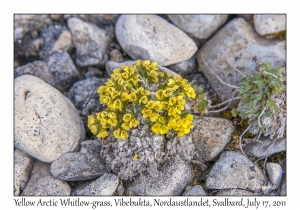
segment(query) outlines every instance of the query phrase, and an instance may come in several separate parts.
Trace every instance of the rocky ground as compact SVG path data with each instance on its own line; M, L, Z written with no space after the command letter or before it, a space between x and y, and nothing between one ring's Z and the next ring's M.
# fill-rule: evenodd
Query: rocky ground
M227 111L219 113L199 116L195 115L193 123L195 127L187 137L177 141L184 145L186 140L194 145L197 161L191 161L179 154L160 165L155 176L138 176L132 180L124 180L110 168L101 152L104 145L87 129L87 116L105 109L99 102L98 87L105 84L113 69L138 59L147 59L158 62L160 67L177 73L199 85L203 85L208 98L214 104L231 98L233 89L221 83L216 79L216 75L228 84L239 85L241 76L234 68L238 69L246 75L257 71L261 62L269 62L276 67L286 66L285 15L107 15L103 14L97 15L27 15L14 15L14 138L14 175L14 195L58 195L62 196L79 195L178 195L186 196L243 195L286 195L286 137L274 140L264 136L253 142L251 134L247 134L242 143L246 157L241 152L236 139L243 131L243 125L238 117L233 117L227 112L238 104L233 102ZM139 133L139 126L136 131L140 140L152 137L147 134ZM214 69L215 74L208 69Z

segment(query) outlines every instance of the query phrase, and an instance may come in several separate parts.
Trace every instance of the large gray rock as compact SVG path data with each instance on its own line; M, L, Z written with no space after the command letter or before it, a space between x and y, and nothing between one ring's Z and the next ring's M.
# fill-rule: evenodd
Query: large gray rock
M183 32L176 27L157 15L121 15L118 20L116 26L116 36L123 50L133 59L147 59L158 62L159 65L166 66L186 60L192 57L197 50L196 44Z
M63 96L60 92L37 77L29 75L24 75L16 78L14 81L14 140L15 147L37 159L46 162L51 162L59 158L61 154L73 151L77 149L80 143L85 137L85 133L84 126L78 112L70 100Z
M106 31L102 29L91 23L86 22L76 17L72 17L67 20L67 24L70 31L71 31L73 44L75 45L76 51L76 64L83 67L83 66L96 65L100 65L104 66L108 59L108 46L111 41L113 37L109 36Z
M222 81L235 86L239 86L242 75L233 68L239 69L244 75L251 74L258 70L259 65L263 62L270 62L275 67L284 67L286 64L286 42L278 40L270 40L263 38L256 33L250 23L241 18L235 18L228 23L209 40L205 44L197 53L197 59L199 67L209 81L213 89L217 93L220 100L223 101L232 97L234 89L223 84L218 80L216 74Z
M163 195L167 196L176 195L181 195L184 190L189 182L191 177L191 167L181 158L178 156L173 159L165 163L158 172L156 177L152 176L140 176L133 181L129 182L126 188L126 195L147 195L158 196Z
M117 188L119 184L119 178L115 174L105 173L104 175L99 178L95 181L91 183L85 187L80 191L78 191L73 195L80 196L109 196L113 195Z
M266 35L280 32L286 30L286 15L270 15L272 14L264 15L256 14L254 15L253 16L254 26L257 33L263 36L264 35Z
M50 55L54 53L59 51L63 51L67 52L71 46L72 44L72 36L70 32L64 25L55 23L54 25L51 25L47 28L41 31L41 37L43 37L44 41L44 46L40 53L39 54L42 58L46 58Z
M108 171L106 170L105 165L99 156L101 149L101 144L95 141L89 140L91 141L85 141L81 143L81 149L79 153L66 153L61 155L59 159L52 162L51 167L51 174L56 178L67 181L75 181L88 180L93 179L99 177Z
M65 52L57 52L47 58L46 62L40 61L34 61L33 63L29 63L23 66L17 67L14 72L14 77L16 77L27 74L29 75L33 75L41 79L45 82L62 92L66 90L72 86L72 84L78 80L79 74L69 54Z
M247 190L237 189L229 189L227 190L222 190L218 192L217 192L216 196L254 196L258 194L251 192Z
M243 149L246 155L249 155L254 156L258 158L263 158L271 156L271 155L279 152L286 151L286 138L276 139L271 139L264 137L262 137L258 140L260 141L251 141L244 146Z
M215 163L208 176L206 180L206 187L209 189L218 189L222 190L227 189L244 189L249 190L255 192L261 192L261 189L266 186L268 181L262 170L245 156L238 152L230 151L225 151L221 156L219 160Z
M14 37L15 41L22 39L24 34L31 31L39 30L45 26L52 23L52 21L48 14L47 16L46 14L40 15L35 14L35 15L26 14L20 15L22 14L18 14L14 15Z
M181 29L191 35L199 39L206 39L214 32L225 23L228 18L228 15L195 15L191 14L187 15L181 15L176 14L172 15L168 15L168 16L173 23Z
M83 121L85 126L86 130L90 130L87 127L87 117L92 114L98 112L102 111L104 108L100 103L99 99L99 95L97 92L99 86L103 86L107 80L107 78L101 78L91 77L84 80L81 80L77 82L72 86L68 92L67 96L73 103L78 110Z
M20 194L25 188L30 178L31 173L34 161L34 158L33 158L28 155L17 149L15 149L14 154L14 194L15 196L20 195Z
M282 180L283 174L283 173L282 169L280 165L276 163L267 163L266 166L267 171L268 175L269 178L273 185L277 188L280 186Z
M195 146L198 158L200 158L201 162L205 162L214 160L231 140L231 136L235 129L234 125L229 120L221 118L207 117L201 117L195 116L193 123L195 127L193 129L189 135L191 135Z
M186 190L182 195L183 196L206 196L206 192L203 189L201 185L198 185L191 187L187 189Z
M30 179L26 187L21 195L24 196L69 196L71 193L71 189L67 182L57 179L53 178L50 173L50 164L44 163L40 161L36 161L34 164Z

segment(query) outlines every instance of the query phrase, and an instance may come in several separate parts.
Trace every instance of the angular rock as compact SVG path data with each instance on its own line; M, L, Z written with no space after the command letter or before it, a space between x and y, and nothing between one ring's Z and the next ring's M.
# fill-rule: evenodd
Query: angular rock
M99 178L95 181L85 187L82 191L78 192L77 192L76 196L109 196L113 195L117 188L119 184L119 180L118 176L109 173L105 173L104 175Z
M72 44L72 37L70 32L64 25L60 24L53 24L55 25L51 25L47 28L41 31L41 35L43 38L45 43L43 48L39 54L42 58L46 58L50 55L56 52L61 51L67 52L71 46Z
M26 187L21 195L24 196L69 196L71 192L71 189L67 182L57 179L53 178L50 173L50 164L44 163L40 161L36 161L34 164L30 179Z
M270 14L266 15L262 15L256 14L254 15L253 16L254 26L257 33L263 36L264 35L276 33L286 30L286 15L272 15Z
M24 190L30 178L31 173L34 161L34 158L33 158L28 155L17 149L15 149L14 154L14 195L17 196Z
M62 92L68 89L72 84L78 80L79 74L71 58L68 53L64 52L57 52L50 56L45 62L41 61L34 61L33 63L29 63L23 66L17 67L14 72L14 77L16 77L27 74L35 76L41 79L45 82Z
M239 189L229 189L227 190L222 190L217 193L216 196L254 196L258 194L245 190Z
M91 77L84 80L81 80L77 82L72 86L68 92L67 96L73 103L79 112L85 127L88 132L89 130L87 127L87 117L92 114L98 112L102 111L104 108L102 104L101 105L99 99L99 95L97 92L99 86L103 86L107 80L107 78L101 78Z
M167 67L177 73L182 74L190 73L198 71L197 70L197 66L198 68L196 57L195 55L190 58L190 59L171 65Z
M186 76L184 77L190 81L188 82L190 82L194 81L194 85L195 84L199 86L203 86L204 87L204 91L206 94L207 95L207 99L211 101L212 104L218 102L218 97L216 93L215 93L211 87L211 86L207 79L202 72L196 72L198 73L193 73Z
M149 195L156 196L163 195L167 196L176 195L181 195L184 190L189 182L191 175L191 167L181 158L178 156L173 159L167 162L162 166L160 171L158 172L157 177L151 176L141 176L137 178L133 181L129 182L126 188L126 195Z
M206 196L206 192L203 190L202 186L198 185L192 187L191 188L186 190L182 195L183 196Z
M244 146L243 149L246 155L249 155L254 156L258 158L263 158L268 157L274 154L279 152L286 151L286 138L276 139L269 139L265 137L262 137L258 140L260 141L251 141Z
M135 63L137 61L130 60L120 63L118 63L113 61L109 61L107 62L105 67L106 69L106 71L109 77L110 77L110 76L113 72L114 69L117 68L121 67L125 65L131 65ZM162 71L177 75L178 74L169 69L165 67L159 66L158 65L159 70L163 70Z
M282 180L283 174L283 173L282 169L280 165L276 163L267 163L266 166L267 171L268 175L269 178L273 185L277 188L280 186Z
M79 153L65 153L61 155L59 159L52 162L51 167L51 174L56 178L67 181L75 181L88 180L96 178L102 176L106 171L105 164L101 158L100 159L101 144L95 141L89 140L90 141L85 141L81 143L81 149Z
M183 32L162 18L156 15L121 15L116 24L116 36L123 50L133 59L147 59L158 62L159 65L166 66L174 64L191 58L197 50L196 44Z
M223 84L218 80L215 74L223 81L229 84L236 86L240 85L241 74L233 68L236 68L245 75L251 74L259 69L259 65L263 62L270 62L275 67L284 67L286 64L286 58L285 54L286 50L286 42L279 40L269 40L262 37L257 34L250 23L241 18L235 18L229 22L220 30L201 48L197 54L197 59L199 67L211 84L213 90L217 93L220 100L223 101L230 99L232 96L234 89ZM233 102L232 105L236 105Z
M215 159L230 141L232 133L234 132L235 128L231 121L222 118L208 117L204 117L194 116L194 120L193 123L194 127L190 134L194 142L198 158L203 162L211 161Z
M60 92L37 77L29 75L18 76L14 81L14 131L15 137L14 141L15 147L37 159L46 162L51 162L59 158L61 154L68 152L75 151L78 147L80 143L85 137L85 133L84 126L78 112L70 100L63 96Z
M14 37L15 41L22 39L24 34L30 31L39 30L45 26L52 23L52 21L49 16L50 15L43 14L45 15L36 15L38 14L32 15L27 14L21 15L22 14L17 14L15 15L14 16Z
M228 15L193 15L192 14L186 15L182 15L175 14L171 15L167 15L173 23L181 29L191 35L199 39L206 39L225 23L228 18Z
M206 180L206 187L209 189L218 189L222 190L229 189L244 189L249 190L255 192L261 192L261 189L266 185L268 181L262 170L245 156L238 152L230 151L225 151L221 156L219 160L215 163L208 176Z
M85 22L80 19L75 17L72 17L67 20L68 27L72 34L72 41L75 46L76 50L76 64L82 67L92 65L100 65L104 66L108 59L108 46L111 41L113 37L109 36L104 30L91 23Z

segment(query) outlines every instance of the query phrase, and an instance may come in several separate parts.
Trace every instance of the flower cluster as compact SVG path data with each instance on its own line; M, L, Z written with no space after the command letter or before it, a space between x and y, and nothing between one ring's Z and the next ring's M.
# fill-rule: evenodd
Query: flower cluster
M165 134L171 131L176 132L177 136L182 136L190 132L193 127L192 123L193 117L185 107L187 101L193 100L196 96L195 90L189 82L180 76L160 71L156 62L151 62L148 60L137 60L135 64L122 66L121 68L114 69L113 73L104 86L100 86L98 90L100 97L100 102L107 106L107 110L88 116L88 127L95 136L97 134L98 138L104 138L108 136L110 129L115 138L123 139L128 138L130 130L138 126L141 119L150 125L153 132L157 134Z

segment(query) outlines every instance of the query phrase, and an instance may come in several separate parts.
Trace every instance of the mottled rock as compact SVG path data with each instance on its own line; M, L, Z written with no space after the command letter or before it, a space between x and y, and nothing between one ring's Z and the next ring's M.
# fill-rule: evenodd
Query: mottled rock
M158 62L159 65L166 66L174 64L191 58L197 50L197 47L194 41L190 39L187 35L176 27L157 15L121 15L116 24L116 36L123 50L133 59L147 59Z
M78 112L70 100L63 96L60 92L37 77L29 75L18 76L14 81L14 141L15 147L37 159L46 162L51 162L57 159L61 154L73 151L77 149L80 143L85 137L85 133L84 126Z
M15 149L14 154L14 195L17 196L24 190L30 178L31 173L33 165L34 159L28 155L17 149Z
M206 196L206 192L203 190L202 186L198 185L192 187L191 188L186 190L182 195L183 196Z
M158 173L157 172L157 177L151 176L140 176L133 181L129 182L126 188L126 195L151 195L156 196L163 195L167 196L176 195L181 195L188 183L191 177L191 167L187 163L187 162L182 159L178 156L170 160L163 165Z
M125 190L123 186L121 185L119 185L117 189L118 196L122 196L124 194Z
M219 102L218 97L214 90L212 89L210 84L207 79L202 72L196 72L198 73L193 73L186 76L184 77L190 81L188 82L193 82L195 84L199 86L203 86L205 92L208 100L210 100L212 104Z
M103 77L104 73L103 71L97 68L92 67L88 67L86 73L84 75L85 78L94 77Z
M15 41L16 41L23 38L23 35L28 32L31 31L39 30L45 26L52 23L52 21L49 16L49 15L44 14L42 15L35 14L35 15L26 14L22 15L21 14L18 14L14 15L14 37Z
M286 196L286 173L283 177L283 178L280 189L280 196Z
M107 78L101 78L92 77L85 79L77 82L72 86L68 92L67 96L73 103L79 112L82 119L85 127L87 131L89 130L87 127L87 117L92 114L98 112L102 111L104 108L102 104L101 105L99 99L99 95L97 92L99 86L103 86L107 80Z
M45 62L41 61L34 61L33 63L29 63L23 66L17 67L14 72L14 77L16 77L27 74L35 76L41 79L45 82L62 92L68 89L72 84L78 80L79 74L71 58L68 53L64 52L57 52L50 56Z
M171 15L167 15L173 23L181 29L191 35L199 39L206 39L225 23L228 18L228 15L202 15L204 14L196 15L191 14L187 15L182 15L175 14Z
M250 23L241 18L235 18L229 22L221 29L209 40L205 44L197 53L197 59L199 67L211 84L213 90L217 93L220 100L223 101L230 99L232 96L234 89L223 84L217 79L216 74L222 81L235 86L239 86L242 76L235 68L239 69L244 75L251 74L259 69L259 65L263 62L269 62L276 68L286 66L286 58L285 54L286 50L286 42L279 40L269 40L262 37L257 34Z
M44 163L40 161L36 161L34 164L32 172L31 177L26 187L21 195L24 196L69 196L71 192L71 189L67 182L57 179L53 178L50 173L50 164Z
M130 60L120 63L118 63L113 61L109 61L107 62L105 67L106 69L106 71L109 77L110 77L110 75L114 72L112 71L116 68L119 68L125 65L131 65L135 63L137 61ZM159 70L163 70L162 71L177 75L178 74L169 69L165 67L159 66L158 65Z
M121 52L117 49L113 49L109 54L110 58L110 60L118 63L124 62L124 59Z
M94 182L95 181L97 180L88 180L90 181L85 181L85 183L81 184L78 186L72 189L71 194L71 196L74 196L81 195L85 187Z
M91 23L86 22L76 17L72 17L67 20L67 24L70 31L71 31L73 44L75 45L76 51L76 64L82 67L92 65L100 65L104 66L108 59L108 44L112 41L112 37L107 34L105 30L102 29Z
M39 54L41 58L46 58L50 55L56 52L61 51L67 52L71 46L72 44L72 37L70 32L64 25L55 23L57 24L51 25L41 31L41 37L43 37L45 43L43 48L40 52Z
M251 192L247 190L237 189L230 189L226 190L222 190L217 193L216 196L254 196L258 194Z
M262 137L258 140L260 141L251 141L244 146L243 149L246 155L249 155L254 156L258 158L264 158L272 155L279 152L286 151L286 138L276 139L271 139L264 137Z
M222 118L208 117L204 117L194 116L194 120L193 123L195 127L193 129L189 135L191 135L196 148L197 155L201 162L205 162L214 160L218 155L224 149L226 145L230 141L232 133L234 132L235 128L231 121Z
M197 66L198 68L196 57L195 55L190 58L190 59L171 65L167 67L177 73L182 74L190 73L198 71L197 70Z
M118 176L109 173L105 173L104 175L99 178L95 181L85 187L82 191L77 193L76 196L109 196L113 195L117 188L119 184L119 180Z
M282 169L280 165L276 163L268 163L267 162L266 167L267 170L268 176L273 185L277 188L280 186L282 179L283 173Z
M277 33L281 31L286 30L286 15L276 15L266 14L268 15L255 14L254 16L253 14L254 27L257 33L263 36L264 35L270 34Z
M81 148L80 152L76 153L65 153L61 155L59 159L52 162L51 167L51 174L56 178L67 181L75 181L88 180L96 178L102 176L106 171L105 164L101 158L100 159L101 144L95 141L89 140L90 141L85 141L81 143Z
M206 180L206 187L209 189L244 189L249 190L255 192L260 192L263 187L265 186L268 181L262 170L245 156L238 152L230 151L225 151L221 156L219 160L215 163L208 176Z

